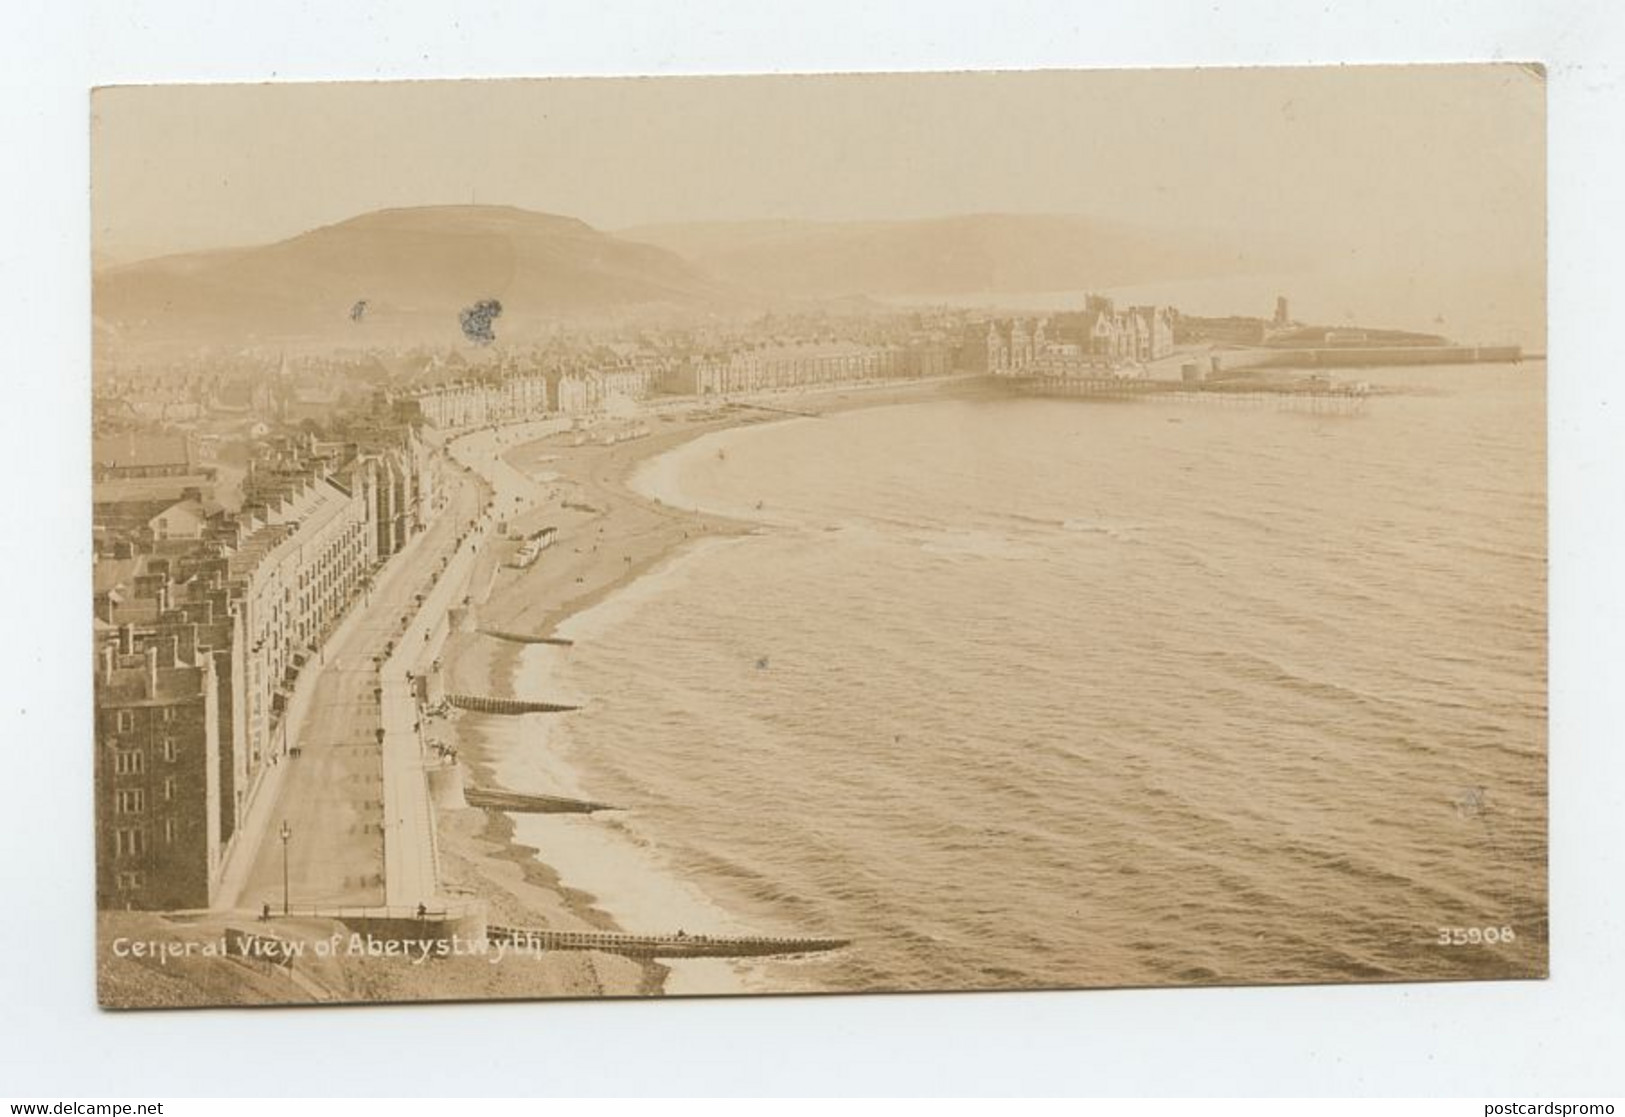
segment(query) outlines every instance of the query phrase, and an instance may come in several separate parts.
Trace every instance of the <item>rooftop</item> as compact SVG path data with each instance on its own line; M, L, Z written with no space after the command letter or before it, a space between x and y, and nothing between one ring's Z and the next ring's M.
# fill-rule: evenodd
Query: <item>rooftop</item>
M239 547L228 556L229 578L236 579L249 576L263 561L272 556L302 530L319 528L343 512L351 497L330 479L323 479L294 499L292 505L284 510L280 521L261 528L247 537Z
M112 671L98 678L97 705L133 705L147 703L161 705L197 699L203 696L205 671L200 666L184 665L156 668L150 675L145 656L116 656L117 662Z
M98 559L93 565L93 592L97 594L108 592L123 587L127 592L133 584L134 578L140 573L143 561L140 557L125 559Z
M181 475L163 477L98 479L93 482L93 504L98 505L118 503L167 501L173 503L183 498L186 489L195 489L207 493L212 491L214 480L213 473L190 473Z
M123 434L99 436L93 440L93 465L99 470L180 466L190 468L193 460L187 437L182 434L144 434L131 431Z

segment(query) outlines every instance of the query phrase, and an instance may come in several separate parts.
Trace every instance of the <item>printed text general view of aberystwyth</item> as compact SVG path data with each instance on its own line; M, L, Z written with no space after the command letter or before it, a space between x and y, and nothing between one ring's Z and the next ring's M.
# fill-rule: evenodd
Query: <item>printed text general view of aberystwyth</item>
M1545 323L1545 81L1538 65L114 87L92 94L95 880L99 1001L117 1007L667 995L1422 981L1543 977L1547 971Z

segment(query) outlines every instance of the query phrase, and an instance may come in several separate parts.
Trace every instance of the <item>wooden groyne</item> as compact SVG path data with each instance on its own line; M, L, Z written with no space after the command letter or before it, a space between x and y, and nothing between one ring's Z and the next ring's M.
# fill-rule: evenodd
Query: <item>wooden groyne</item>
M464 799L468 806L519 813L564 813L589 814L599 811L619 810L620 808L607 804L558 796L532 794L490 789L471 788L464 791Z
M745 402L741 402L734 405L764 412L819 419L824 417L822 413L785 407L777 407L764 404Z
M566 638L550 636L531 635L502 630L486 629L482 628L478 630L481 634L495 639L524 644L539 644L566 647L574 646L574 641Z
M503 697L454 694L448 694L445 701L453 707L474 712L507 715L518 715L532 713L555 713L579 710L579 705L534 701Z
M487 928L487 938L531 951L597 951L638 958L751 957L809 954L837 950L850 946L850 940L830 938L689 935L681 932L663 935L646 935L606 932L538 930L493 925Z

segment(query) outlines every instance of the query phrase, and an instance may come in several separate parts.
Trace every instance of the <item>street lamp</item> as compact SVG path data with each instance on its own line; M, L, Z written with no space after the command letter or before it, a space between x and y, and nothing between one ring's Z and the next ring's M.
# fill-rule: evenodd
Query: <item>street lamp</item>
M283 854L283 874L284 892L282 909L285 916L289 914L289 872L288 847L292 835L292 831L287 821L283 820L281 824L279 836L282 844Z

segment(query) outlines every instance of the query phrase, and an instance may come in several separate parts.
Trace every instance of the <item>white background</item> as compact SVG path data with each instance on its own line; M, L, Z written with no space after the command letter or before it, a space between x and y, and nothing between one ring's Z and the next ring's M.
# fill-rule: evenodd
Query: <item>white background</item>
M932 1092L1138 1094L1454 1094L1525 1098L1622 1092L1625 1042L1624 756L1618 734L1625 679L1621 598L1622 352L1607 339L1619 326L1625 18L1615 2L1148 3L697 3L399 3L7 0L0 40L2 351L0 433L11 507L4 529L4 673L0 675L0 1029L0 1094L33 1097L591 1092ZM88 87L117 82L1469 60L1542 59L1550 65L1552 661L1552 973L1547 983L953 996L775 998L721 1002L528 1004L110 1014L94 1008L88 558Z

